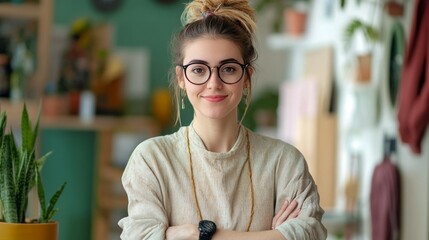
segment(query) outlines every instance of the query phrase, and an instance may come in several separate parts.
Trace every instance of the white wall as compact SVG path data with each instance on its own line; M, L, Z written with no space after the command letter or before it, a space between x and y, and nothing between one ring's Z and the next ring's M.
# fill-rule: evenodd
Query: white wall
M311 15L305 40L307 48L316 48L320 46L332 45L335 50L335 76L339 92L338 101L339 132L338 155L338 180L336 209L341 210L345 208L344 186L350 166L350 150L361 152L360 169L360 205L363 223L359 239L370 239L371 227L369 207L370 187L373 169L382 160L383 140L384 134L397 136L396 109L389 106L387 101L386 82L386 49L389 45L390 27L394 20L383 13L380 7L376 8L371 4L364 0L360 6L356 6L354 1L348 1L348 6L343 11L339 9L337 0L314 0L311 11ZM411 153L408 146L401 144L398 136L398 154L396 160L401 176L401 206L402 210L401 219L401 239L428 239L429 193L429 139L427 135L423 142L423 153L418 156ZM353 62L354 53L367 51L368 47L362 39L357 39L351 51L345 51L343 47L343 30L346 24L355 16L368 21L372 21L380 30L383 44L376 45L374 49L374 58L371 84L366 86L357 86L353 84L352 70ZM296 65L290 51L273 50L264 40L270 32L269 27L269 16L263 15L259 17L259 74L257 78L256 90L261 89L265 86L277 86L286 79L291 67ZM415 0L406 1L405 16L398 20L403 22L407 37L410 28ZM357 95L361 95L364 102L363 112L353 115ZM330 17L326 17L326 8L329 3L334 3L333 12ZM357 123L361 123L359 128L353 128Z
M423 151L421 155L416 155L411 152L408 146L401 143L398 150L397 162L401 176L401 239L429 239L428 227L429 205L429 189L428 185L429 181L428 175L429 169L429 138L427 133L422 145ZM393 133L397 135L397 122L395 112L396 109L388 108L384 108L382 123L380 127L384 131ZM404 19L398 19L404 23L406 37L408 37L412 21L415 1L407 1ZM383 24L387 25L392 24L393 19L384 19Z
M278 51L274 50L268 45L267 41L267 37L271 32L271 21L273 14L273 9L266 9L263 14L257 16L257 25L258 23L256 46L258 53L258 57L255 74L253 78L254 90L254 96L256 96L262 92L267 89L277 89L280 83L285 80L285 73L288 66L288 56L285 51Z

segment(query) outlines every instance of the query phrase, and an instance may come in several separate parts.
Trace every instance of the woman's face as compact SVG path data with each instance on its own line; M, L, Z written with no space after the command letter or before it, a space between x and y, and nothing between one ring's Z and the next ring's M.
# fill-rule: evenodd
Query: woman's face
M186 90L187 95L195 111L195 118L223 119L233 117L237 120L237 107L242 97L245 84L248 84L249 78L245 73L239 82L232 84L227 84L221 81L218 75L218 68L215 67L225 62L236 62L244 65L243 59L238 46L233 42L229 40L221 38L199 38L186 43L184 50L184 59L182 64L185 65L192 63L203 63L209 66L212 72L208 81L200 85L193 84L186 79L184 72L181 67L177 67L176 70L180 87ZM200 74L201 70L196 64L197 68L188 67L188 77L192 74ZM228 67L219 71L224 71L225 77L226 80L227 76L233 69Z

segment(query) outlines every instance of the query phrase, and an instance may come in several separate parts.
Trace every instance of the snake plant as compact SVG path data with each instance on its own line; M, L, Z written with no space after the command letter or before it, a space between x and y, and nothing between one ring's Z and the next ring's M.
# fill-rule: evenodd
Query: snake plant
M31 189L36 185L41 209L41 213L38 219L33 221L41 223L49 222L58 209L54 208L57 201L65 188L66 182L61 186L51 198L48 207L46 207L45 199L45 195L40 175L41 169L49 154L49 153L37 159L35 153L35 145L39 128L40 110L33 130L32 128L27 109L24 103L21 119L21 133L22 135L20 148L16 143L12 129L7 134L6 129L7 117L6 112L2 112L0 116L0 204L2 221L10 223L26 223L26 214L28 203L28 195Z

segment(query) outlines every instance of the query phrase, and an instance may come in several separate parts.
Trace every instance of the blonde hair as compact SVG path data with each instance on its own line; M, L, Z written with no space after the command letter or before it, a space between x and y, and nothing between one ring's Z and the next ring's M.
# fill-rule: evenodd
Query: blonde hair
M247 0L194 0L186 5L185 9L181 16L181 21L184 26L187 24L203 19L208 13L213 15L220 16L239 22L247 31L252 36L255 32L256 28L255 17L255 13L253 8L249 4Z
M242 119L246 113L251 99L252 89L249 68L253 68L253 63L257 57L253 39L256 30L255 13L253 9L249 4L247 0L195 0L187 4L181 16L183 27L179 33L173 38L172 45L172 59L173 65L170 74L171 85L174 95L176 110L176 124L181 122L180 112L181 108L181 100L186 94L178 85L175 68L182 65L184 57L183 52L184 47L187 42L202 37L224 38L234 42L239 48L245 64L250 64L246 69L248 94L246 98L246 107Z

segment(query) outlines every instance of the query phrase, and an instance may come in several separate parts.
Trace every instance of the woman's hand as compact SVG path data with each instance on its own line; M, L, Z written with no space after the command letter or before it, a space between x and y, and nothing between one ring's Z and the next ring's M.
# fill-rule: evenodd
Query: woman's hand
M290 204L288 200L286 200L279 211L274 217L272 223L272 229L274 229L278 226L284 222L289 219L296 218L298 215L301 209L299 207L298 209L298 204L296 200L293 200Z
M166 232L166 240L198 240L199 238L199 231L197 226L192 224L183 224L185 225L173 226L168 228Z

